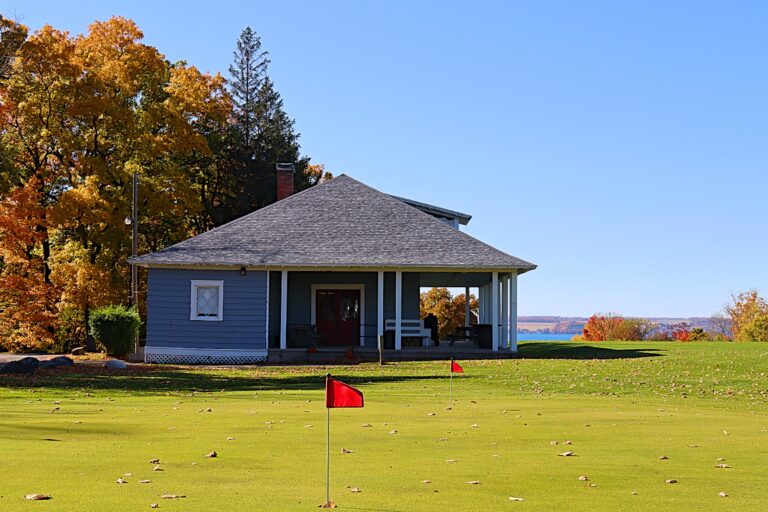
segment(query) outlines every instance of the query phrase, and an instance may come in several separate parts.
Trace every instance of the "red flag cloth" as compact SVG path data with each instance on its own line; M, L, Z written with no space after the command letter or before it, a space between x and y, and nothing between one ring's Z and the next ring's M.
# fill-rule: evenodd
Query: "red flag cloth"
M451 360L451 364L450 371L452 373L462 373L464 372L462 367L457 363L455 361Z
M326 379L326 408L363 407L363 394L358 390L329 376Z

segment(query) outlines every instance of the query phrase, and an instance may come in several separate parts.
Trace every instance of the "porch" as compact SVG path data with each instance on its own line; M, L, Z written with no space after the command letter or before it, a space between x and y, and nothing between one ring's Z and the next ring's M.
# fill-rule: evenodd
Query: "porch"
M355 346L350 348L330 347L320 347L311 351L305 348L270 349L266 363L271 364L347 364L351 362L375 362L379 360L379 351L375 348ZM474 360L508 358L518 358L518 352L507 349L500 349L496 352L464 343L455 343L454 345L442 344L438 346L426 347L404 347L399 350L383 350L383 361L442 360L448 360L452 358L464 360Z
M270 355L282 353L287 357L295 351L307 353L309 349L326 351L336 349L346 352L352 346L356 354L378 353L379 342L386 350L416 358L421 354L432 356L455 354L458 350L482 353L517 350L517 269L502 271L473 270L451 271L442 270L414 271L322 271L282 270L269 272L269 293L268 338ZM464 315L464 328L449 340L440 340L438 345L430 341L429 331L420 319L420 290L437 286L463 289L467 297L473 289L479 301L478 325L470 326L469 302Z

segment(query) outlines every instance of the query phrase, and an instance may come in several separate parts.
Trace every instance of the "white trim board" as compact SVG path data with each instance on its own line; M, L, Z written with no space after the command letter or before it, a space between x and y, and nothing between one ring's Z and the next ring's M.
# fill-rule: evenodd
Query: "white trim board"
M163 347L145 346L145 354L172 355L183 355L238 356L266 356L269 350L227 349L196 348L174 347Z
M266 313L265 318L265 346L269 348L269 331L270 309L270 290L271 286L270 273L268 270L266 273L266 305L265 309ZM256 313L258 314L258 310Z
M365 340L365 285L361 283L353 284L335 284L311 283L310 287L311 293L311 310L310 323L315 326L316 322L316 292L319 290L333 290L337 289L352 290L360 290L360 337L359 346L364 346Z

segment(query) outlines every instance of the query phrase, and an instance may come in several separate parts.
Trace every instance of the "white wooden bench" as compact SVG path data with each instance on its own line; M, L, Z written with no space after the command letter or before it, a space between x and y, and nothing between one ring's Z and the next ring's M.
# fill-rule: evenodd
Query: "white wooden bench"
M419 319L401 319L401 337L411 337L420 338L423 347L431 346L431 329L424 328L423 320ZM385 319L385 331L395 331L396 322L395 319Z

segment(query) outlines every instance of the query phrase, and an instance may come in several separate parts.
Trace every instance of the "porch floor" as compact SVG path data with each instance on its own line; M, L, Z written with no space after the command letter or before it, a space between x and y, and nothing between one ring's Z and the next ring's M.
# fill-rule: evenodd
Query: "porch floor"
M421 347L404 347L400 350L384 350L383 355L384 361L433 360L447 360L453 358L467 360L517 358L519 353L505 349L500 349L496 352L486 348L479 348L472 344L459 344L451 345L441 342L441 346ZM379 351L375 348L353 346L352 357L348 357L348 347L318 347L315 352L309 352L307 348L269 349L267 364L311 364L334 363L346 364L361 361L379 361Z

